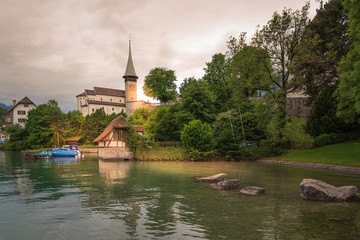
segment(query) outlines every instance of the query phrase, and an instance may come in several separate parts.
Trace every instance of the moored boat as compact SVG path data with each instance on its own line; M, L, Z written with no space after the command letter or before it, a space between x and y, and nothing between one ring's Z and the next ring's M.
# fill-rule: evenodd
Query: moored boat
M64 148L59 148L51 151L52 157L74 157L78 156L78 152L77 151Z
M34 155L37 157L35 158L44 159L49 159L52 155L53 154L49 151L44 150L38 154Z

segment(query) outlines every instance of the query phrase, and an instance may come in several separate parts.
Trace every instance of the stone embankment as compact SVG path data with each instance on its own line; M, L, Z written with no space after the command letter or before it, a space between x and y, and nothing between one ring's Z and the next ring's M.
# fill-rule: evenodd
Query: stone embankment
M343 172L355 174L360 174L360 168L358 167L354 167L342 166L326 164L309 163L299 162L286 161L276 160L257 160L257 162L268 164L272 164L291 165L295 166L308 167L321 169L325 169Z

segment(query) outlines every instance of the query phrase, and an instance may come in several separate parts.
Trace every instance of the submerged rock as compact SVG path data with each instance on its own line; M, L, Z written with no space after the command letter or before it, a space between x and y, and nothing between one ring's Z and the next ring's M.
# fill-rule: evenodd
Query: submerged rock
M240 190L240 194L241 193L248 195L259 195L265 192L266 191L262 188L254 186L247 186Z
M215 189L222 190L228 190L233 189L239 186L240 186L240 181L237 179L226 179L217 183L211 184L211 187Z
M219 182L223 180L227 179L227 174L223 173L219 173L221 174L212 175L214 176L204 177L199 177L198 176L197 181L203 182L214 183Z
M321 181L313 179L304 179L301 183L299 192L300 198L314 200L331 201L335 201L339 202L344 201L351 201L356 199L356 194L360 190L355 186L348 186L336 187Z

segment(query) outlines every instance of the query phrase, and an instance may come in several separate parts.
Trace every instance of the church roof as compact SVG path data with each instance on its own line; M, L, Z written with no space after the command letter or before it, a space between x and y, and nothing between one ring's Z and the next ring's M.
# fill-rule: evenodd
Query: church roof
M137 76L135 72L134 66L132 58L131 49L131 42L129 39L129 53L127 65L126 70L123 77L128 77L126 76L135 77L137 78Z

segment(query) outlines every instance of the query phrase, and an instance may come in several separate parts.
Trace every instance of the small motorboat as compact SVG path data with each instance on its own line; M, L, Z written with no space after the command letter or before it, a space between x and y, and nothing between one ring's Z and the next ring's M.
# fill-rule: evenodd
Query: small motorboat
M51 151L52 157L74 157L78 156L78 152L76 150L72 150L64 148L59 148Z
M49 159L52 155L53 154L49 151L44 150L38 154L35 154L36 158L41 159Z
M78 156L81 156L81 150L76 146L78 145L63 145L62 148L76 151L78 152Z

